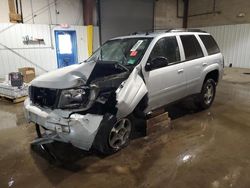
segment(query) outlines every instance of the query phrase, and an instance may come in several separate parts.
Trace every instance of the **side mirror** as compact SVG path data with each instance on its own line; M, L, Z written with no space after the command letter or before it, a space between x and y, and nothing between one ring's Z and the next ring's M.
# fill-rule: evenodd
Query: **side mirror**
M167 58L165 57L160 56L158 57L157 57L151 60L151 59L150 57L147 63L146 62L145 70L148 71L163 67L167 66L169 62Z
M152 70L152 68L151 61L149 59L145 66L145 71L147 71L147 72L151 70Z

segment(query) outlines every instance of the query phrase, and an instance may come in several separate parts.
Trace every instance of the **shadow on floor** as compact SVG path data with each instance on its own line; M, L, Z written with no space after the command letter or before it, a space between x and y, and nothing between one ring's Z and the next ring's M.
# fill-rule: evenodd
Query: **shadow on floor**
M178 102L165 107L165 111L168 112L169 116L172 120L174 120L189 114L192 114L200 112L200 110L195 106L192 98L188 98L188 99L181 101Z
M56 166L57 167L62 168L69 171L76 172L80 171L83 167L79 164L76 162L84 158L92 155L96 155L95 153L91 152L87 152L77 148L70 144L58 142L56 140L55 142L47 144L39 145L31 145L31 148L34 152L47 161L52 165Z

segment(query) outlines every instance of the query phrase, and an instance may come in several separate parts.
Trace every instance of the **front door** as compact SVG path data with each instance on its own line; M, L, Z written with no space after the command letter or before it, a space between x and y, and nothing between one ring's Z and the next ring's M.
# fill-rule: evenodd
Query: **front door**
M68 31L60 30L56 30L55 33L56 48L57 56L57 62L58 68L60 68L74 64L78 63L77 52L76 33L75 31Z
M147 110L152 110L182 98L186 91L186 84L184 68L184 63L180 61L180 56L179 47L175 36L171 37L165 37L158 40L151 52L149 59L150 63L154 59L158 57L163 57L167 59L168 63L164 66L154 69L144 73L146 84L148 89L149 101L149 105Z

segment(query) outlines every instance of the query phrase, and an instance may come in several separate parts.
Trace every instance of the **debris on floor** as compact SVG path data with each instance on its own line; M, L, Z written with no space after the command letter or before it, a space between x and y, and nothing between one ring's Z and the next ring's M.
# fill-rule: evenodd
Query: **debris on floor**
M159 130L160 127L164 128L168 128L172 129L172 127L170 121L171 120L168 114L168 112L164 112L166 111L162 108L160 109L158 109L152 113L147 121L147 134L150 134L155 132Z

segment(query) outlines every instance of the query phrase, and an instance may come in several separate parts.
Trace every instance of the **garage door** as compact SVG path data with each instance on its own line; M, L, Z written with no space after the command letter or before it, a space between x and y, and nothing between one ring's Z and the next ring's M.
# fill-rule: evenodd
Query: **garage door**
M137 31L144 31L153 29L154 0L128 0L124 1L112 0L100 0L100 15L101 37L101 42L103 43L107 40L114 37L124 35L130 34Z

